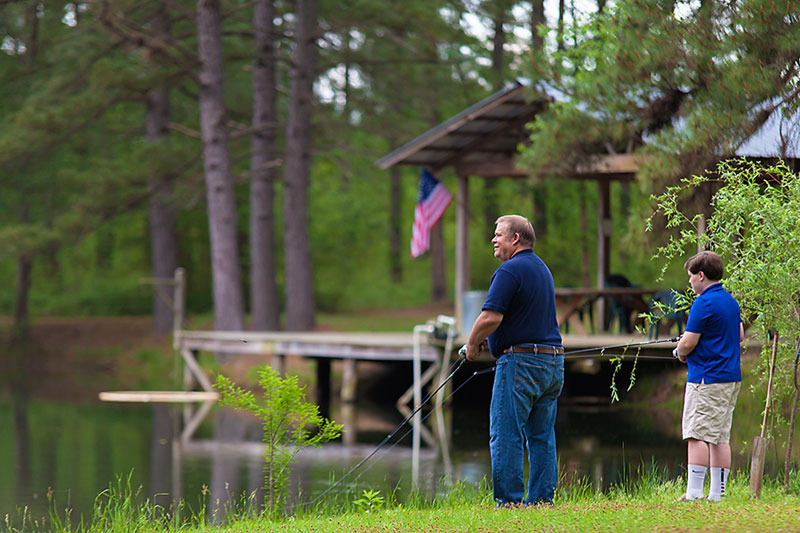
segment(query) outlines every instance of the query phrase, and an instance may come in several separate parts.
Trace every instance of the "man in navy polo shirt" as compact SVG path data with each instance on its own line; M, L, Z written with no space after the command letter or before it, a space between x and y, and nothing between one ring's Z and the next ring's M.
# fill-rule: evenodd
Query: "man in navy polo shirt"
M688 273L690 286L697 295L690 308L687 325L675 351L677 358L688 365L688 375L684 401L682 428L683 437L688 443L687 491L679 500L686 501L702 498L706 469L710 466L711 485L707 500L718 501L725 495L725 484L730 470L731 452L729 443L733 412L741 385L740 344L744 337L738 302L724 289L720 281L723 276L723 266L721 258L715 252L703 251L688 259L684 266Z
M514 214L498 218L493 240L494 254L502 263L492 277L487 298L469 336L466 348L466 359L476 360L485 341L497 361L490 410L490 446L493 494L498 505L552 503L558 477L554 426L556 415L557 400L563 386L564 366L564 352L557 322L553 279L550 271L540 258L533 253L535 234L532 226L526 218ZM527 445L530 468L526 495L523 475L524 449Z

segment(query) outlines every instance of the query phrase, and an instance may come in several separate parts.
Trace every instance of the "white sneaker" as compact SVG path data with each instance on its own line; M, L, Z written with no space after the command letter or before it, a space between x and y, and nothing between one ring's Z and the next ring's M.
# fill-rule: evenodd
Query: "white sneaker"
M684 494L676 501L681 502L687 502L692 501L699 500L703 498L703 496L702 492L698 493L693 493L688 492Z
M721 494L717 494L709 493L707 499L709 501L716 502L720 502L721 500Z

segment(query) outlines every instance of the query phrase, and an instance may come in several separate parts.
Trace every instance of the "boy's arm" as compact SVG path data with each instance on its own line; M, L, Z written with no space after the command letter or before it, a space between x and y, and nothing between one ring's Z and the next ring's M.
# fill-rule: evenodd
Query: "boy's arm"
M675 354L680 361L686 363L686 357L693 351L697 344L701 335L698 333L686 331L681 337L675 350Z

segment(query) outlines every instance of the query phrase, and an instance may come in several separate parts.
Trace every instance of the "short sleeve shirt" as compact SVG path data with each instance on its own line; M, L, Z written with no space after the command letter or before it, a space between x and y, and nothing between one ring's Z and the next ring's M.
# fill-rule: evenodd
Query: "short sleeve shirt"
M503 351L513 345L533 343L560 346L562 341L557 323L553 276L550 271L541 259L530 250L521 250L499 266L492 277L487 297L482 309L500 312L504 316L499 326L488 338L489 348L494 357L499 357Z
M701 294L697 296L691 306L685 331L701 334L697 344L687 358L688 372L688 382L697 383L724 383L741 381L740 350L740 309L738 304L721 283L716 283L706 288Z

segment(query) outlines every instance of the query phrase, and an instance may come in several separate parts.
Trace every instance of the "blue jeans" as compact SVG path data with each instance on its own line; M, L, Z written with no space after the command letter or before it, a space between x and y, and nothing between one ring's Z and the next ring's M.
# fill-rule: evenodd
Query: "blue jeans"
M564 355L520 353L509 353L501 356L497 361L490 410L490 445L493 494L498 505L510 503L525 504L552 503L557 483L558 473L554 424L556 419L557 399L561 392L564 376ZM526 496L524 491L523 474L524 449L527 445L530 469Z

